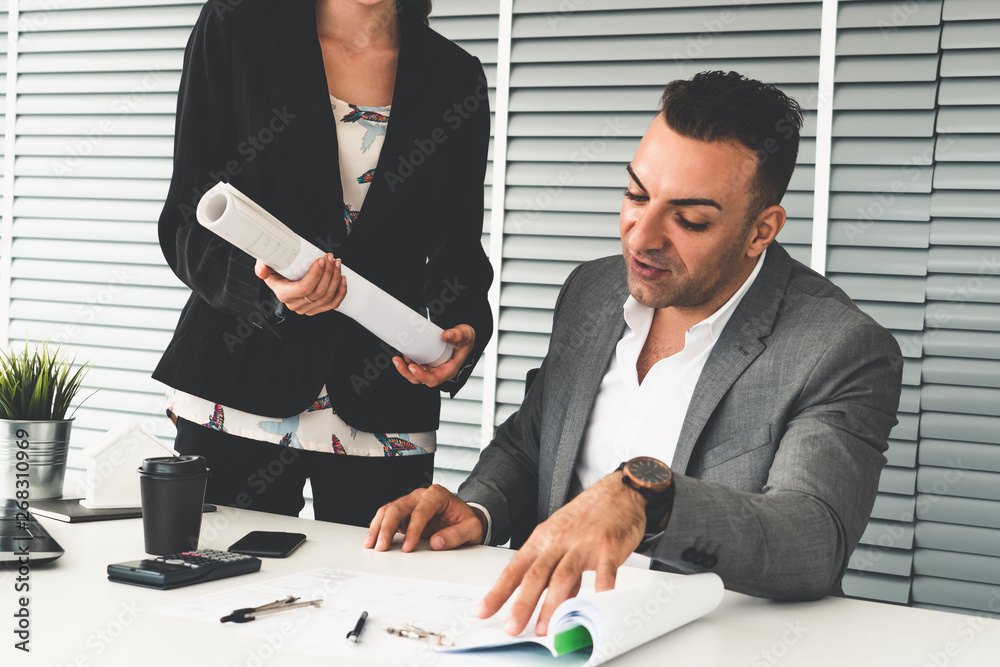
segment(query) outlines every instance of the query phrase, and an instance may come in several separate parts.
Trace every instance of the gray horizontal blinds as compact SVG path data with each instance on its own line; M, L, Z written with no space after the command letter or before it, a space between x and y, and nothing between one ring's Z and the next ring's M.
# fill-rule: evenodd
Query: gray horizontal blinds
M665 83L708 69L734 70L777 84L803 104L807 118L799 166L783 203L791 217L780 238L793 254L808 261L811 221L820 3L750 2L735 7L691 0L669 3L635 0L568 3L557 0L513 0L509 139L501 290L496 424L504 420L522 401L525 371L538 366L547 348L554 302L561 284L572 269L581 262L621 252L617 220L626 181L625 168L653 115Z
M916 515L912 597L914 605L994 614L1000 610L996 589L1000 575L1000 403L1000 87L1000 4L975 0L944 0L939 92L934 157L936 163L931 194L927 294L918 475L916 481Z
M904 384L897 416L899 423L891 432L887 460L869 525L851 559L843 587L848 595L905 604L910 600L916 494L918 437L921 420L921 366L930 228L930 215L939 52L941 0L932 0L904 5L892 2L840 2L838 10L827 274L863 309L896 335L904 356Z
M438 433L438 448L435 460L435 481L455 491L475 464L482 444L482 413L485 354L465 386L454 399L442 393L441 423ZM436 0L433 4L431 27L458 44L481 60L490 86L490 109L495 110L499 0ZM493 166L492 151L486 182L483 243L488 252L491 227L490 203L492 195L492 178Z
M148 377L168 340L188 292L165 265L157 243L156 223L170 177L174 109L184 46L201 2L101 1L68 1L22 0L18 5L17 105L13 193L9 315L9 333L13 344L27 336L62 342L82 359L94 359L83 394L101 387L76 413L69 467L80 469L79 450L119 422L135 421L169 442L173 428L163 415L162 387Z

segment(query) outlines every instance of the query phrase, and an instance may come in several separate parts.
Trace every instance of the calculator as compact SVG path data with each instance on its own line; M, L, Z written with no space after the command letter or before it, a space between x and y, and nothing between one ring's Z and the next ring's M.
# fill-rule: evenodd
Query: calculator
M133 561L107 565L108 580L117 582L159 589L170 589L259 571L261 567L261 559L252 556L224 551L205 549Z

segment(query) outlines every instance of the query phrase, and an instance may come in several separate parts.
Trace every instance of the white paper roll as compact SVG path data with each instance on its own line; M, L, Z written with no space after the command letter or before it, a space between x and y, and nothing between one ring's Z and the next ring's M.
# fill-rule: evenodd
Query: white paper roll
M221 182L204 194L197 207L197 221L203 226L291 280L299 280L307 273L313 262L326 254L298 235L230 184ZM347 295L337 310L355 320L382 340L405 355L415 363L435 367L451 359L454 346L442 340L442 329L343 264L341 270L348 284Z

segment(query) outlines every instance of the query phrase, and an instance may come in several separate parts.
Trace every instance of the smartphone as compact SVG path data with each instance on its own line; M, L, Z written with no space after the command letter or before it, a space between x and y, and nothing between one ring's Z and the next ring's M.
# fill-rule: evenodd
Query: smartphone
M251 531L229 547L228 551L259 557L282 558L287 557L306 540L306 535L301 533L276 532L272 531Z

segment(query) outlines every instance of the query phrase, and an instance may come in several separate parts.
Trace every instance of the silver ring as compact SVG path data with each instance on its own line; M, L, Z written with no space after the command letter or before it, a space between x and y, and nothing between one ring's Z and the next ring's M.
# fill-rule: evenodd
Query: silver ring
M303 297L309 304L316 303L307 296L303 296Z

